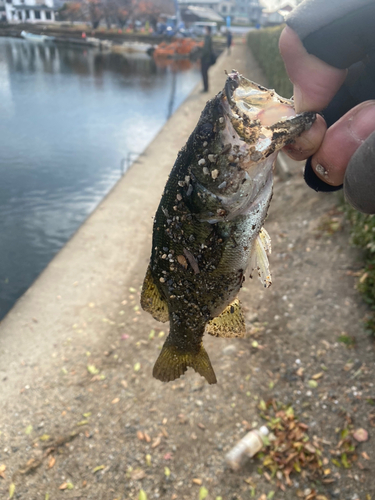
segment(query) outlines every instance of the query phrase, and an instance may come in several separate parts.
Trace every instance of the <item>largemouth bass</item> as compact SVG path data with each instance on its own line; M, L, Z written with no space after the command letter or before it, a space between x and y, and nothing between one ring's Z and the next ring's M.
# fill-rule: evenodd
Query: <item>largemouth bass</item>
M157 320L163 322L170 321L170 331L153 370L153 377L165 382L177 379L190 367L206 378L209 384L216 383L216 376L202 342L204 333L225 337L239 337L245 334L245 323L237 296L244 280L246 271L257 272L265 287L271 283L267 254L271 249L269 237L263 226L272 195L272 172L278 151L311 126L315 118L314 113L295 114L292 101L280 97L273 91L259 86L233 71L227 78L224 89L206 104L196 127L186 144L179 153L166 185L154 220L152 252L141 295L141 306Z

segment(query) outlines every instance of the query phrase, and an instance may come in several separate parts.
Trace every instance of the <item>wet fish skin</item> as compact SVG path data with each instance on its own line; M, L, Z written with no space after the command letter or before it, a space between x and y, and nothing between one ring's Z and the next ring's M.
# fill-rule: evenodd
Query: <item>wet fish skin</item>
M154 219L152 253L141 296L142 307L160 321L170 321L170 331L153 371L154 377L163 381L174 380L183 374L190 365L211 383L216 383L216 377L202 342L205 330L223 336L242 336L244 331L244 321L236 298L251 260L251 256L262 228L272 196L272 169L278 150L308 128L314 120L314 114L308 113L263 127L259 118L267 120L273 106L290 108L290 100L273 101L274 93L250 82L235 72L228 76L225 89L206 104L196 128L179 154L170 174ZM256 98L262 100L262 94L272 101L254 117L246 111L248 105L246 94L261 93ZM239 91L245 96L243 100L238 97Z

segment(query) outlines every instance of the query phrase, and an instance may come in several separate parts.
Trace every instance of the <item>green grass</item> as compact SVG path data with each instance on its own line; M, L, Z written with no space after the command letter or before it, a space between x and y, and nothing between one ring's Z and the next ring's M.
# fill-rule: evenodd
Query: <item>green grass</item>
M248 45L267 78L269 87L275 89L277 93L286 98L290 98L293 93L293 87L286 72L278 47L278 42L283 26L274 27L258 30L254 30L248 33L247 40Z
M372 312L371 317L367 320L366 325L371 334L375 336L375 215L366 215L356 211L355 209L346 204L344 207L344 212L347 219L350 223L351 231L351 240L354 245L364 250L364 271L357 284L357 288L362 295L366 303L369 305Z

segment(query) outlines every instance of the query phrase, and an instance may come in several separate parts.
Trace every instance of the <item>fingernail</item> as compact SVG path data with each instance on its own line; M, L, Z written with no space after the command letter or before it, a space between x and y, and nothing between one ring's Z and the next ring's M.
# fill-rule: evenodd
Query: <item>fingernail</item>
M364 141L375 129L375 101L369 101L362 104L359 110L355 113L350 121L348 126L350 132L354 139L360 142Z
M298 86L296 85L294 85L293 94L294 101L294 105L296 113L300 113L303 109L303 101L302 92Z
M313 167L318 176L324 180L327 180L328 178L328 172L323 165L322 165L318 163Z

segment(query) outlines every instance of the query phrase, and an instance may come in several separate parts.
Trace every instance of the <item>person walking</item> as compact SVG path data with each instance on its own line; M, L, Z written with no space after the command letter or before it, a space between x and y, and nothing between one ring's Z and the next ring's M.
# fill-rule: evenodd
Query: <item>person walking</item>
M232 38L232 34L230 30L227 30L226 35L227 46L227 50L228 56L231 52Z
M211 27L206 25L205 29L205 33L204 44L202 51L201 62L201 70L203 82L203 88L202 92L208 92L209 88L208 75L208 71L209 67L213 64L214 53L212 48Z

